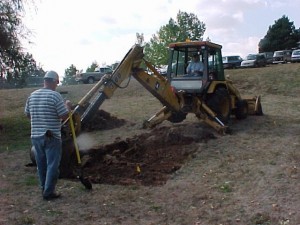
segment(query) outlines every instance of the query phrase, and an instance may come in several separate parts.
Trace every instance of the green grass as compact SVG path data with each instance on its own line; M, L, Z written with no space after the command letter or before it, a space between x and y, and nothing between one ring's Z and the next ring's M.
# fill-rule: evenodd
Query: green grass
M30 123L28 119L24 116L23 117L17 116L19 117L14 117L2 118L0 121L1 126L2 124L3 130L1 131L0 140L1 144L0 149L0 153L6 151L12 151L24 149L28 149L31 145L30 140Z
M34 218L33 218L29 216L23 216L18 222L18 224L27 225L34 225L36 223Z
M27 175L23 176L17 180L14 181L14 184L17 186L15 187L20 186L38 186L39 182L37 176L35 175Z
M152 205L150 208L151 211L158 212L162 211L163 207L162 209L162 206L156 205Z
M63 214L63 212L56 210L47 210L47 215L55 217Z
M225 182L219 186L220 191L224 193L227 193L232 192L232 186L231 188L230 182Z
M270 222L270 216L268 214L264 213L258 213L254 215L250 222L252 223L250 224L263 225L268 225L272 224Z
M31 176L28 176L24 177L22 182L27 186L37 186L39 182L38 181L37 176L29 175Z

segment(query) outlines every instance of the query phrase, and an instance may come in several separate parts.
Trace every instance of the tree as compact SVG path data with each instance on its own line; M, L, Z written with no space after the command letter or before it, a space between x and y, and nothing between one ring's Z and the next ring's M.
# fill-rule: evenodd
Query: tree
M36 63L31 54L24 52L23 51L20 40L22 39L26 39L30 33L22 23L22 19L24 11L23 2L22 0L2 0L0 3L0 77L3 78L6 74L9 82L13 82L20 85L24 84L26 77L32 72L38 70Z
M120 63L121 62L116 62L112 64L109 66L112 70L115 70L118 66Z
M206 29L205 24L198 19L196 15L192 13L188 14L189 13L179 11L176 20L170 18L169 23L161 27L159 31L155 34L154 34L150 40L150 42L145 44L145 55L150 61L156 65L166 65L168 57L168 52L167 50L168 46L171 42L184 41L187 39L192 40L198 40L202 38L204 33Z
M75 78L75 76L79 71L76 67L75 65L71 64L69 68L65 69L64 77L62 83L62 85L67 85L74 84L76 83Z
M94 72L97 67L99 67L98 63L95 61L93 62L92 62L91 66L86 69L86 72Z
M287 16L283 15L281 18L276 21L274 25L270 26L266 34L263 39L260 40L259 45L259 52L266 52L280 50L291 49L297 47L297 42L299 42L300 40L300 28L296 29L294 25L294 22L290 22L289 18Z
M24 9L22 4L22 0L2 0L0 3L0 41L1 53L4 54L6 50L9 50L12 46L16 46L20 44L19 41L18 35L22 28L21 29L22 21L21 23L20 13L22 13Z
M20 34L24 31L22 27L21 14L24 9L22 4L22 0L4 0L0 2L0 50L1 64L7 64L12 68L15 61L20 58L19 51L20 53L20 42L19 38ZM6 67L1 65L1 76L6 71Z
M75 65L71 64L71 66L65 70L65 75L64 73L65 77L67 77L74 76L78 71L78 70Z
M12 47L10 50L11 57L9 61L5 65L10 67L6 70L6 78L8 83L11 83L18 87L21 87L27 84L25 81L28 76L37 72L43 71L43 69L37 67L36 62L31 54L27 53L24 53L19 50Z

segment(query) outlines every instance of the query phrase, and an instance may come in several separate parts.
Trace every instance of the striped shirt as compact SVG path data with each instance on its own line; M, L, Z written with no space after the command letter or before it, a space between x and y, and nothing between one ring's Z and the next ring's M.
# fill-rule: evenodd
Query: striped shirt
M28 98L26 103L25 110L25 115L30 116L31 122L31 138L43 136L47 130L50 130L56 138L61 138L61 121L60 117L68 113L68 111L64 104L64 101L61 95L57 92L46 88L42 88L33 92Z

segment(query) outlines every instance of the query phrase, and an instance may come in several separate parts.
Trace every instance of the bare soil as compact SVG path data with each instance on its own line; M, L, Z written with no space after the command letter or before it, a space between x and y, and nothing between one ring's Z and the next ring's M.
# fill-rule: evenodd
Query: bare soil
M96 183L127 185L164 185L171 175L175 172L197 151L196 147L190 146L194 143L206 142L210 139L215 137L211 132L199 130L196 126L192 125L186 129L186 125L178 125L173 127L165 126L161 126L150 131L133 137L122 140L119 136L113 143L96 148L90 149L83 154L83 158L85 162L83 166L84 175L89 178L91 182ZM105 120L108 126L107 129L112 127L118 127L125 122L114 117L110 117L108 113L101 110L92 121L93 126L98 128L100 127L94 124L103 124L102 121ZM100 129L106 129L106 127L102 125Z
M18 224L93 224L194 225L233 225L237 224L250 225L300 225L300 219L300 143L299 136L300 132L299 91L287 92L283 93L274 88L276 81L269 85L261 80L260 72L270 68L261 68L254 71L259 77L244 80L234 77L241 92L247 94L254 92L262 93L263 116L252 116L240 121L233 118L229 124L232 134L220 135L191 114L183 123L173 124L166 121L154 129L142 129L142 118L150 117L160 107L159 103L134 81L128 91L118 92L115 97L105 102L90 125L87 131L78 137L81 148L84 176L88 177L93 185L93 191L86 190L74 174L60 179L58 183L58 191L63 194L63 198L53 201L43 201L37 183L35 167L25 167L29 161L28 150L1 153L0 168L1 172L0 195L0 225ZM70 95L78 90L76 86L69 87ZM90 88L87 84L81 88Z

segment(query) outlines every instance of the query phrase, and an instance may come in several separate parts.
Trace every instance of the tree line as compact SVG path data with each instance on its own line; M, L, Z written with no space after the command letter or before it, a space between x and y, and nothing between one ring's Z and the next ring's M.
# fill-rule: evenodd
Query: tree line
M24 10L23 0L2 0L0 3L0 83L5 77L5 82L21 86L25 84L26 78L34 74L37 76L44 76L45 72L42 67L37 64L36 61L30 53L24 51L21 44L22 38L30 42L30 31L24 25L22 21ZM149 42L146 42L144 48L145 58L155 65L158 66L167 64L168 54L167 46L173 42L185 41L186 39L193 40L202 40L206 29L205 23L199 20L196 14L179 11L175 19L171 17L167 24L160 27L158 31L152 35ZM284 15L276 21L271 27L270 25L266 34L258 44L258 52L265 52L296 48L300 40L300 28L296 29L293 22L285 15ZM80 71L72 63L65 71L64 85L74 81L71 78ZM86 72L94 71L99 65L95 60L86 70ZM111 67L116 67L114 63Z
M24 25L22 21L23 16L25 12L24 5L22 0L1 0L0 3L0 82L12 83L17 86L25 82L26 77L33 73L39 74L44 72L37 64L35 60L31 54L25 51L22 47L21 40L29 41L30 35L30 31Z
M287 16L283 15L280 19L276 20L274 24L271 27L270 25L266 35L260 41L258 45L259 48L259 52L273 52L279 50L291 50L298 47L300 43L300 28L296 29L294 25L294 22L291 22Z

